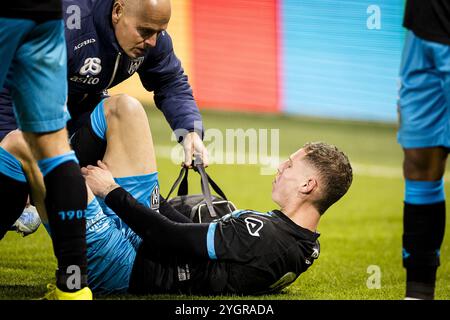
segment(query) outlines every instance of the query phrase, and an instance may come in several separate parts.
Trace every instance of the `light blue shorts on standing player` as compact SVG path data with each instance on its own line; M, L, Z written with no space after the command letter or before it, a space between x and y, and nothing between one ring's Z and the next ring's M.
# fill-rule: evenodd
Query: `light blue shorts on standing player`
M442 146L450 149L450 46L434 42L424 40L416 36L412 31L408 31L405 43L400 71L400 78L401 84L399 94L399 122L398 141L404 149Z
M67 121L70 117L66 107L67 91L67 59L63 20L52 20L38 24L32 20L22 19L0 18L0 88L5 87L10 90L14 103L14 112L19 127L22 131L38 133L56 131L65 127Z

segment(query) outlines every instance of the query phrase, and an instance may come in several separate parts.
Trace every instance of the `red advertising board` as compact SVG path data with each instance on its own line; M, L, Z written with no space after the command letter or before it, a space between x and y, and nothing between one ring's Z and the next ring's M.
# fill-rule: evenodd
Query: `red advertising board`
M191 2L192 31L193 68L195 76L193 84L195 97L201 107L208 108L249 111L270 112L279 111L279 48L278 8L276 0L196 0Z

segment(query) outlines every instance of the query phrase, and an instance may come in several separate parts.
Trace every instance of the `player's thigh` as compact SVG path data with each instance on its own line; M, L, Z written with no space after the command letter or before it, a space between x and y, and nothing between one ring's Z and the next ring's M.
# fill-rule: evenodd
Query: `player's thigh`
M31 29L35 26L35 22L31 20L20 19L0 18L0 64L0 88L2 88L8 72L12 63L17 49L24 38Z
M52 20L47 22L36 25L29 33L26 40L17 50L14 62L14 76L11 80L11 91L15 106L19 128L23 131L38 133L55 131L64 128L69 117L66 106L67 92L67 62L66 47L64 37L63 20Z
M449 121L450 117L446 99L446 94L442 86L442 76L439 70L435 67L433 59L430 53L431 50L425 41L409 33L405 45L400 72L401 84L398 103L399 121L398 142L406 149L417 148L436 147L441 146L450 147L450 132Z

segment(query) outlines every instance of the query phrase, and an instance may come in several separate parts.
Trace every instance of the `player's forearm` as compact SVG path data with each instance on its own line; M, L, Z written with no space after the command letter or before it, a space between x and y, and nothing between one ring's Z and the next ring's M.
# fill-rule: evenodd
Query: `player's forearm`
M146 237L150 230L155 229L153 228L162 222L155 216L159 216L159 214L151 209L143 206L127 192L123 188L119 187L112 190L105 195L105 203L132 229L142 238Z
M122 188L116 188L107 195L104 202L133 230L145 241L151 242L153 246L160 246L164 249L168 250L172 250L178 254L190 257L198 257L208 259L208 255L206 245L206 237L208 230L208 224L184 223L178 223L170 220L164 216L149 208L144 206L138 202L127 192Z

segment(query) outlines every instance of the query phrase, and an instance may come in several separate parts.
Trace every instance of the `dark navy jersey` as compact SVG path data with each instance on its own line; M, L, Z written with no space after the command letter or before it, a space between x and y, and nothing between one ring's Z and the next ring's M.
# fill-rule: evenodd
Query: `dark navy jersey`
M403 26L413 32L418 36L426 40L450 45L450 1L446 0L408 0L406 4Z
M198 241L205 241L209 259L183 257L183 252L168 252L164 250L159 250L157 244L144 241L138 253L134 266L130 284L130 292L139 293L168 293L173 292L193 294L262 294L280 291L296 280L299 275L308 269L319 255L318 234L299 226L280 211L276 210L264 213L248 210L234 212L209 224L206 238Z
M2 9L0 12L0 17L14 18L35 20L37 22L44 22L48 20L59 19L62 17L61 4L61 0L16 0L12 1L2 1Z
M87 112L91 112L101 98L106 95L106 90L124 81L137 72L144 87L149 91L154 91L154 97L156 105L164 114L172 129L184 129L191 132L195 129L202 133L201 116L193 97L192 90L179 60L174 54L172 40L167 32L160 33L158 37L156 47L147 49L144 56L136 59L131 59L126 55L117 42L111 20L113 0L64 0L63 4L68 60L68 82L69 86L68 109L74 121Z

